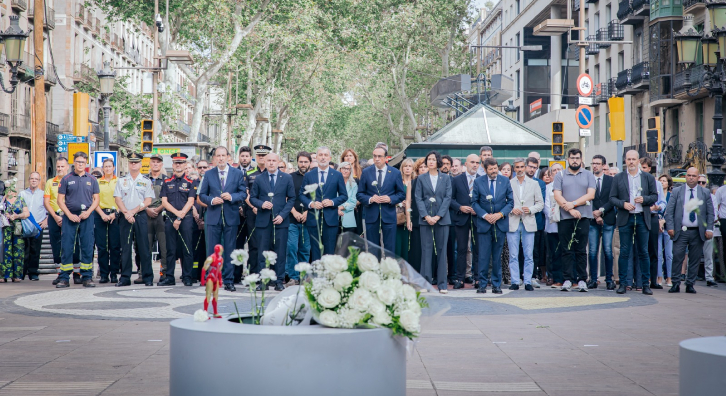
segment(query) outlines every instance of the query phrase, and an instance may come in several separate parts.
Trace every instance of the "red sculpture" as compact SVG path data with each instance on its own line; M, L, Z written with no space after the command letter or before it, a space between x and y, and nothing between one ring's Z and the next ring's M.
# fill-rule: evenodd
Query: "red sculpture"
M217 311L218 293L219 287L221 287L223 283L221 270L224 261L223 254L223 247L219 244L214 247L214 253L206 259L202 271L201 284L206 284L206 296L204 302L204 310L208 312L209 301L212 300L213 312L213 317L221 318Z

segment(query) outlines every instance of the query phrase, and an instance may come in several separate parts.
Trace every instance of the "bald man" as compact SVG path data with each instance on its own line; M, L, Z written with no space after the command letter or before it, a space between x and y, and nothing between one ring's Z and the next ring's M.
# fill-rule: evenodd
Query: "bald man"
M467 261L467 255L470 245L470 237L476 237L476 226L473 220L476 214L472 206L472 192L477 173L480 163L480 157L475 154L471 154L466 158L465 167L465 171L452 179L452 193L451 208L453 212L452 220L454 224L456 236L456 246L457 254L453 280L455 289L459 289L464 287L465 280L470 282L470 279L466 279ZM474 248L472 254L472 274L478 278L478 249Z
M651 174L641 171L638 151L631 150L626 153L625 165L626 171L616 175L613 180L610 195L610 203L617 207L616 224L619 230L621 243L618 264L618 269L620 285L617 290L617 294L626 294L627 284L628 263L633 244L637 244L638 257L633 259L633 265L638 265L641 270L642 293L646 295L653 295L650 286L650 262L648 252L648 244L650 229L653 225L651 221L651 206L658 201L658 192L655 179Z
M674 189L666 208L666 230L673 241L673 267L672 286L668 293L680 293L680 270L688 248L688 263L686 279L686 293L696 293L694 286L696 279L700 261L703 254L703 246L704 242L711 239L713 235L714 211L710 192L705 188L698 185L699 173L697 168L692 167L687 170L686 177L686 184ZM698 209L691 211L686 210L687 202L695 199L702 201Z

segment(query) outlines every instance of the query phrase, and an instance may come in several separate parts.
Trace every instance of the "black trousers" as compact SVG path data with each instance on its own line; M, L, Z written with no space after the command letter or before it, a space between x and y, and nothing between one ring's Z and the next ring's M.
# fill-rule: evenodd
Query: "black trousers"
M40 236L36 238L25 238L25 262L23 268L23 279L26 275L29 276L35 276L39 275L39 264L40 252L43 238ZM51 217L48 221L54 221Z
M193 277L192 270L193 255L192 236L192 227L196 225L191 215L188 215L182 220L178 230L174 228L172 221L168 216L165 220L166 258L166 271L165 275L174 280L174 277L177 257L181 259L182 269L182 281L191 281Z
M248 227L248 223L251 221L254 221L254 218L250 219L249 217L241 216L240 214L240 224L237 231L235 249L244 249L245 244L247 243L250 235L254 227ZM234 271L233 283L240 283L242 278L243 266L235 266ZM249 268L253 266L254 260L248 259L248 263ZM251 224L254 226L254 223ZM249 247L252 249L252 246Z
M119 219L122 258L121 259L121 273L120 280L130 280L132 272L132 257L131 255L133 239L129 238L135 236L140 262L141 277L145 283L153 282L154 277L151 264L151 251L149 243L147 224L148 217L145 212L141 211L136 215L133 224L129 223L123 215Z
M455 226L456 256L456 264L454 269L455 273L451 278L462 282L466 276L467 260L467 252L470 245L469 238L471 234L475 245L476 231L476 227L474 227L472 236L471 220L468 220L466 224L462 226ZM472 274L474 278L478 278L478 248L472 248Z
M49 237L53 258L55 264L59 269L61 262L61 227L57 223L53 217L49 215L48 220L48 227Z
M250 209L245 211L245 229L241 232L245 234L245 241L248 245L248 251L249 255L248 262L248 267L250 270L256 266L256 261L259 254L259 241L258 237L259 233L255 228L256 216L252 210ZM243 266L235 266L234 273L234 282L237 283L241 281ZM236 242L239 243L239 236ZM242 248L238 246L237 248ZM243 242L242 246L244 246Z
M560 250L562 254L562 260L564 280L568 280L574 283L581 280L586 282L588 277L587 268L587 248L590 218L580 218L578 223L578 219L564 219L559 222L558 229L560 244ZM578 273L575 278L574 270Z
M410 237L411 243L409 247L409 258L408 263L418 272L420 272L421 266L421 259L422 257L420 241L421 241L420 232L420 226L413 226Z
M101 278L106 278L110 275L118 275L121 271L120 263L121 255L119 217L118 213L116 219L111 223L103 221L100 215L94 212L94 236L98 254L97 260ZM113 212L110 210L103 210L107 215Z
M546 234L544 230L539 230L535 232L533 252L533 257L534 267L533 274L538 274L539 279L543 279L546 275L545 273L547 265L547 257L546 238ZM523 273L523 271L519 273Z
M658 250L658 238L660 234L659 225L659 220L657 215L651 215L651 227L649 233L648 245L648 249L650 264L650 285L657 285Z
M192 279L195 281L201 281L201 270L203 266L206 259L206 243L205 239L204 230L200 230L197 224L195 222L193 225L192 240L193 245L194 243L193 264L193 272Z
M558 233L546 233L546 237L548 246L548 252L550 256L547 269L554 283L564 283L561 256L562 251L560 244L560 238Z
M447 250L446 254L447 258L448 274L448 280L456 280L456 271L455 269L458 262L458 252L456 246L457 239L456 234L456 227L452 224L449 228L449 232Z
M262 252L269 251L274 251L277 255L276 263L271 267L276 273L277 280L269 284L283 284L285 277L285 270L287 255L288 227L277 227L273 230L274 225L271 224L264 228L258 228L256 232L259 232L260 242L258 250L258 255L257 265L252 272L259 273L266 265L266 261Z

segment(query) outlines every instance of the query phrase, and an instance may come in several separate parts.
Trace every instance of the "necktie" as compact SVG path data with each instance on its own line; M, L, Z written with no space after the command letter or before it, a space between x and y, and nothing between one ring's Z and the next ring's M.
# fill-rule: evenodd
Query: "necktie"
M469 192L471 193L473 189L473 181L474 181L473 177L469 176L468 175L469 180L468 184L469 188Z
M275 185L275 175L273 174L270 175L270 181L271 189L274 193Z
M221 173L221 188L224 189L225 185L225 171L220 171Z
M325 173L327 172L323 171L321 173L321 178L320 183L323 184L325 183Z
M601 185L600 182L601 184L601 179L599 178L598 177L597 182L596 188L598 195L600 192Z
M378 170L378 176L377 180L378 188L380 188L382 183L382 170Z
M492 195L493 197L494 191L494 180L491 180L490 178L490 186L489 188L490 192Z
M696 220L696 216L695 212L690 212L689 217L689 221L691 222L695 222ZM694 199L694 189L692 188L690 189L691 193L690 198L691 200Z

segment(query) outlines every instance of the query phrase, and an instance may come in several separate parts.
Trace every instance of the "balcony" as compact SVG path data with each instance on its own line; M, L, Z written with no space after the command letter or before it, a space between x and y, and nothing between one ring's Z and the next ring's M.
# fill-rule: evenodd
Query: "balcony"
M620 0L617 16L622 25L636 25L643 24L645 20L649 18L649 11L650 7L649 0Z
M46 86L53 86L57 84L58 80L58 78L52 65L46 65L45 69L45 82Z
M595 85L594 93L596 96L598 102L607 102L607 101L610 97L610 93L609 86L607 82L603 82Z
M45 9L45 13L43 21L45 29L53 30L55 27L55 11L53 8L46 6ZM34 19L34 2L30 1L29 8L27 12L27 16L28 20Z
M18 73L19 77L22 82L26 82L31 80L35 78L34 68L35 60L33 55L29 51L24 51L22 64L18 68Z
M610 41L622 41L624 38L624 26L619 23L618 20L614 20L608 23L608 33Z
M85 64L81 64L79 68L77 65L74 71L73 78L74 82L84 81L89 83L94 82L97 78L97 72Z
M650 18L650 0L633 0L631 7L634 15L639 17Z
M76 11L74 16L74 20L80 24L83 24L85 19L85 12L86 14L85 7L81 4L77 4L76 7Z
M95 37L99 37L100 36L101 26L101 22L99 18L93 18L93 23L92 30L93 34Z
M11 0L11 6L13 10L20 11L25 11L28 9L28 5L26 1L27 0Z
M9 115L4 113L0 113L0 136L5 136L9 135L10 117Z
M84 26L87 30L91 30L93 26L93 15L92 11L87 9L85 13L84 21L83 22Z
M649 62L645 61L637 64L633 66L631 74L631 84L633 89L646 91L649 87L650 75L649 66Z
M210 139L207 135L200 133L198 133L198 142L203 142L210 143Z
M30 116L26 115L16 114L11 114L11 125L9 135L12 136L31 138L30 120Z
M188 136L191 134L191 126L183 121L182 120L178 120L178 131L179 131Z
M705 0L683 0L683 10L684 14L692 14L696 15L698 13L705 11L706 7Z
M110 44L114 51L119 52L121 51L120 44L120 40L119 36L115 33L111 33Z
M599 41L608 41L610 40L609 35L608 28L600 28L597 32L596 36L596 40ZM600 48L608 48L612 45L608 43L599 43L596 45Z
M616 79L616 87L618 96L624 95L629 92L626 92L627 88L631 85L631 69L627 69L622 71L618 72L618 75Z
M599 53L599 49L598 44L592 42L592 41L596 41L597 39L596 35L589 35L586 40L590 42L586 48L586 55L596 55Z
M705 65L692 66L688 71L683 71L676 74L674 79L673 94L673 98L684 100L691 100L705 97L709 95L708 90L702 87L700 88L702 77L706 74L707 70ZM686 77L687 73L689 77L687 81ZM690 86L686 83L690 81Z
M49 141L53 142L57 142L59 133L59 126L56 124L50 122L46 122L46 140Z

